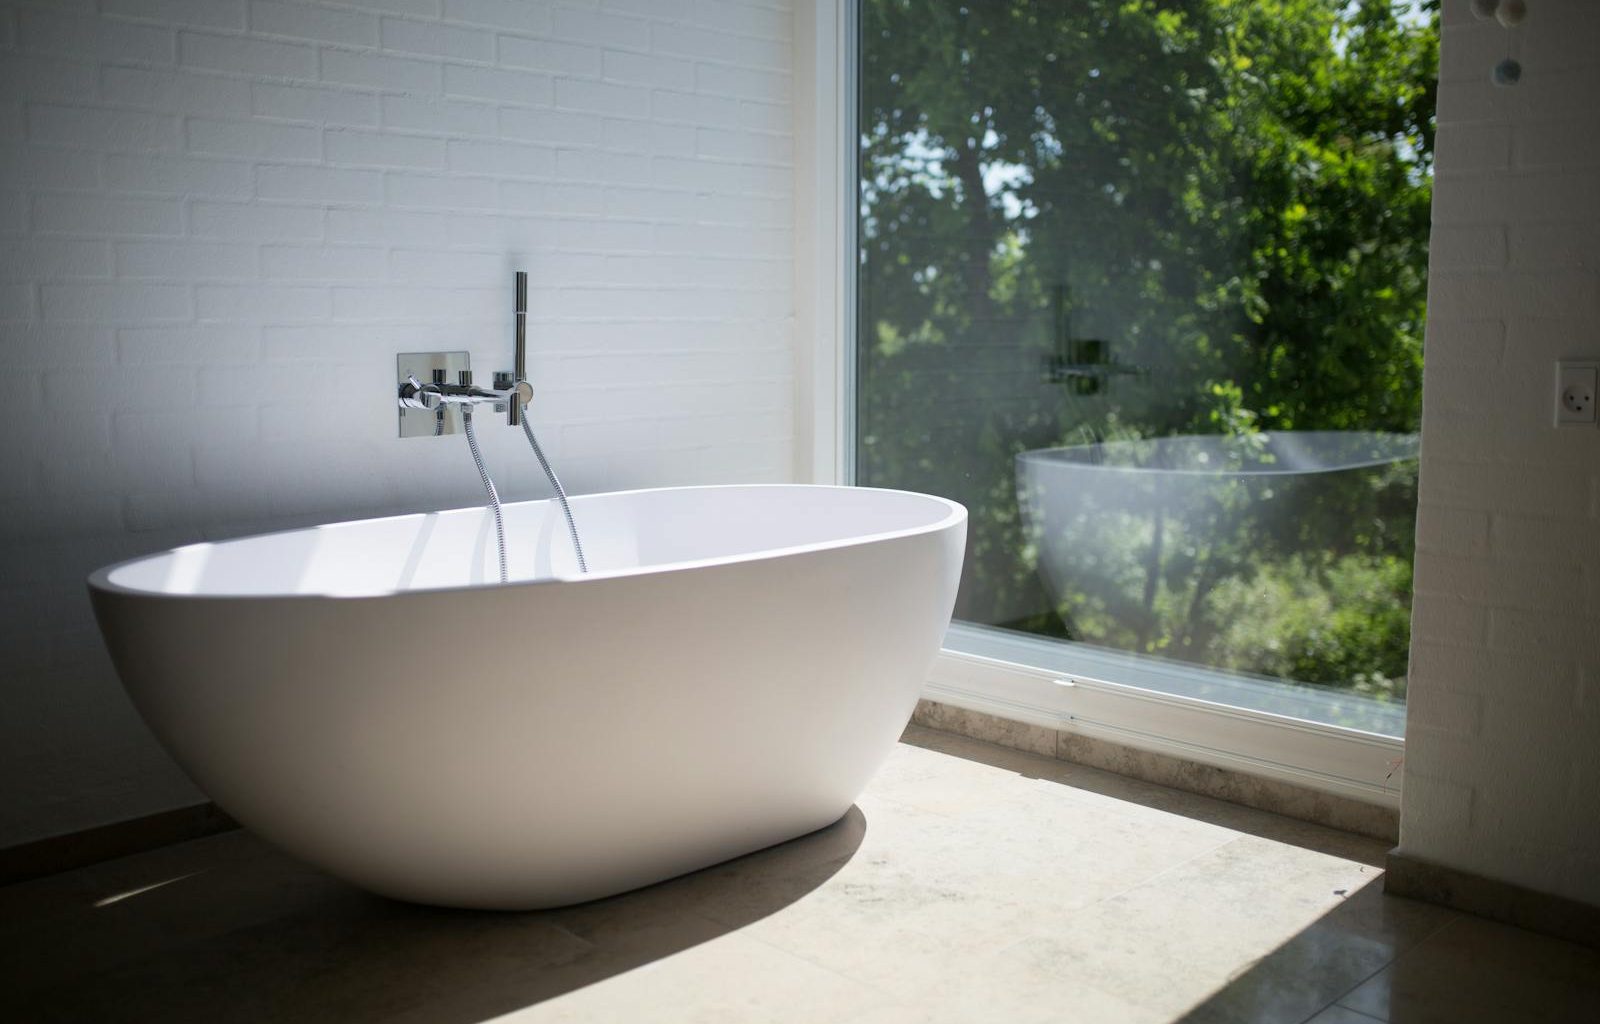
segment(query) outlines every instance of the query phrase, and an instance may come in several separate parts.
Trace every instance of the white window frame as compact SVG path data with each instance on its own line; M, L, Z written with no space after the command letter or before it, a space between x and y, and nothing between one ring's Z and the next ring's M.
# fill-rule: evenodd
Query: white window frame
M931 671L924 694L928 699L1006 718L1079 733L1154 752L1275 779L1380 806L1399 806L1405 742L1399 737L1224 704L1090 674L1041 666L1026 637L1011 641L991 632L980 654L961 649L963 634L974 627L954 624ZM854 484L856 222L858 213L855 151L858 85L858 0L802 0L796 5L794 90L795 142L795 480L832 484Z
M842 485L854 480L854 312L856 228L854 139L856 135L856 30L858 11L856 0L799 0L796 6L794 94L795 138L795 480Z

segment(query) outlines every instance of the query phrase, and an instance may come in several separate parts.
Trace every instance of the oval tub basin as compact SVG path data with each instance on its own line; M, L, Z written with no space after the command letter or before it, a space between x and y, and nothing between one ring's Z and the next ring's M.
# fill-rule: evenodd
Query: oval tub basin
M352 522L172 550L101 570L89 578L94 609L121 679L153 732L200 787L240 823L291 853L353 883L398 899L463 907L528 909L582 902L675 876L819 829L842 817L895 743L911 714L951 614L964 545L966 510L938 497L870 489L775 485L657 489L573 498L592 572L579 576L559 511L547 500L506 505L512 582L498 585L492 519L480 508Z

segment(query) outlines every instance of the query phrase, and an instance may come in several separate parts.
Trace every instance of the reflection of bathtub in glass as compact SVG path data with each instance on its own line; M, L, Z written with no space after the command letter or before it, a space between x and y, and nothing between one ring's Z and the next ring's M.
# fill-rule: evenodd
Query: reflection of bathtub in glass
M1295 594L1300 622L1336 612L1340 596L1319 581L1339 557L1408 550L1414 516L1416 436L1365 432L1282 432L1241 437L1187 436L1053 448L1020 453L1015 461L1019 499L1038 557L1038 569L1073 640L1253 674L1288 676L1292 660L1274 636L1258 634L1272 616L1284 612L1283 594Z

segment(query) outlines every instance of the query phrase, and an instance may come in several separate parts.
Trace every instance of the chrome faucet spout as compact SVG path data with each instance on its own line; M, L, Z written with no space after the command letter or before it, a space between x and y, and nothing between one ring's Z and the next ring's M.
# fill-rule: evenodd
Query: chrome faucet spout
M516 406L532 400L532 386L524 380L506 387L484 388L466 382L455 384L422 384L413 375L399 388L399 403L402 408L435 410L445 406L466 407L476 405L490 405L499 408L506 405Z

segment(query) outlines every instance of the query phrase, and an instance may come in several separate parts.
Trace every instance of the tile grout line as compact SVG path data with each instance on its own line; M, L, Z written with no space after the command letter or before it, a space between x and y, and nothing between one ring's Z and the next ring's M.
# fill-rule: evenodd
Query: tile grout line
M1376 1024L1387 1024L1386 1018L1381 1018L1335 1003L1331 1003L1315 1011L1300 1024L1313 1024L1319 1016L1336 1007L1365 1021L1372 1021Z
M1168 866L1155 873L1114 892L1091 901L1087 906L1095 906L1139 889L1167 875L1229 846L1246 837L1246 833L1239 833L1230 829L1233 835L1219 843L1177 863Z
M897 1007L914 1007L918 1004L908 1002L899 996L882 988L878 984L846 973L795 950L785 947L747 930L750 925L758 922L750 922L732 929L726 934L735 934L796 960L874 992L885 999L889 1005ZM699 912L693 912L698 916L721 927L727 926Z
M1351 986L1326 1006L1316 1012L1320 1013L1334 1006L1368 1017L1373 1016L1343 1004L1343 1000L1376 977L1392 967L1404 957L1430 940L1444 930L1459 921L1462 915L1453 911L1435 927L1409 946L1402 950L1397 950L1393 957ZM1376 1020L1387 1020L1387 1018L1372 1018Z

